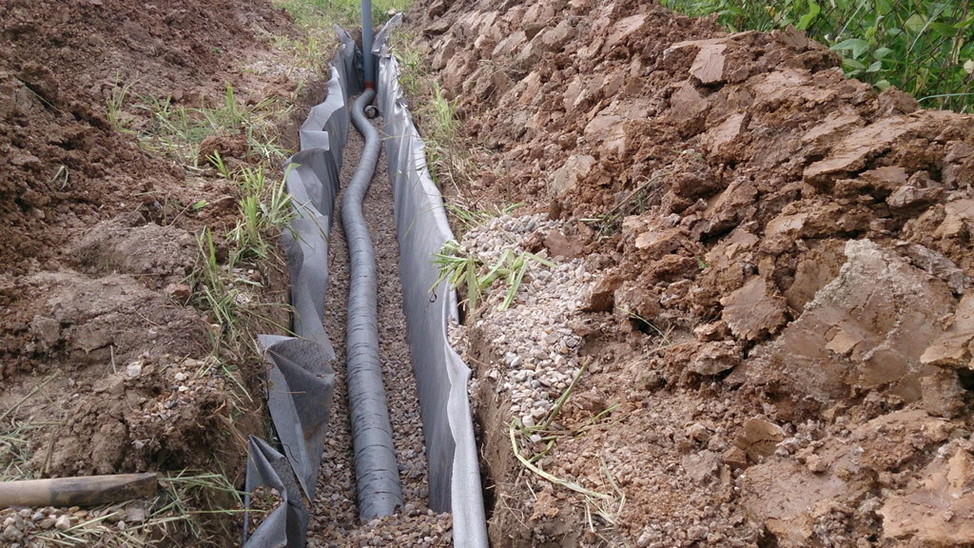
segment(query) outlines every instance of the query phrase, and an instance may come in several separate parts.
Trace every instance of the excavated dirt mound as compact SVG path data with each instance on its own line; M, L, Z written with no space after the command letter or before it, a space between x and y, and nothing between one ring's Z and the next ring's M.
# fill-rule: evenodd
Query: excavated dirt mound
M970 391L974 377L974 298L970 290L974 267L974 117L919 109L916 100L894 89L881 93L842 74L836 54L796 32L724 34L710 19L692 20L644 3L606 0L495 2L438 0L419 2L413 21L445 91L456 100L466 133L488 150L475 156L482 169L462 194L476 205L524 203L563 222L562 233L538 232L524 247L584 258L582 270L599 275L583 295L573 330L593 364L579 382L579 408L569 425L611 414L618 422L559 442L538 462L547 472L599 487L612 474L627 497L614 525L593 515L584 497L531 474L505 448L511 396L488 370L505 375L526 368L501 347L505 316L488 314L470 329L469 362L476 365L488 476L493 481L491 535L495 546L634 544L638 546L965 546L974 544Z
M199 168L184 168L186 160L154 149L141 140L159 120L145 106L168 98L170 110L223 107L229 85L239 110L271 100L309 103L322 87L308 84L299 98L295 91L310 71L293 69L291 58L273 47L271 37L296 38L290 17L267 1L238 3L221 0L150 1L92 0L73 2L11 0L4 3L0 39L0 155L7 160L0 176L0 399L5 433L0 460L8 475L39 477L143 471L223 471L232 483L242 484L247 434L263 432L260 394L261 364L226 355L212 356L221 327L192 305L188 276L200 265L197 236L205 225L212 228L221 261L227 253L223 237L238 217L236 184L221 178L202 160ZM238 264L239 298L286 303L285 275L280 267ZM235 128L232 135L214 135L200 143L201 155L220 150L231 167L259 160ZM268 128L283 148L295 146L292 128ZM264 314L268 324L287 325L284 307ZM26 424L30 435L5 436ZM227 366L241 366L240 375L231 378ZM238 382L255 394L253 400L241 391ZM279 171L266 176L277 181Z
M60 245L71 231L86 227L117 212L140 211L146 217L160 219L181 198L185 175L174 163L141 150L133 133L116 131L108 119L108 103L125 88L129 99L141 96L172 97L174 106L200 107L207 100L219 96L228 82L243 88L243 98L267 96L251 75L241 78L241 66L269 56L269 48L255 36L288 33L288 17L265 1L241 4L221 0L131 3L120 0L89 0L74 2L12 0L5 3L0 29L0 128L0 152L7 160L0 182L0 272L22 275L38 267L56 269ZM286 80L270 81L264 76L263 86L280 87ZM251 80L251 86L241 85L244 78Z

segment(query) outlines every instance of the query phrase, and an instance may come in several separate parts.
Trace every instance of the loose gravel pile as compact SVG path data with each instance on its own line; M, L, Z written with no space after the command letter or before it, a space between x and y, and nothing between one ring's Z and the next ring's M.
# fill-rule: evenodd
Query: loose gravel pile
M551 411L554 402L567 388L578 371L581 340L573 326L580 314L581 301L578 296L586 294L594 279L579 259L558 261L555 269L529 259L529 266L512 305L506 310L498 310L507 290L499 280L487 292L481 326L485 329L487 338L503 353L503 368L490 368L485 375L497 382L499 393L509 392L512 417L519 417L525 426L532 427ZM561 222L549 220L546 215L514 217L506 215L492 219L463 235L460 252L476 255L489 265L496 264L509 249L519 255L532 238L561 228ZM453 327L451 337L455 347L463 346L462 327ZM547 259L544 249L538 255Z
M376 252L378 279L378 325L382 368L405 506L398 514L360 524L357 519L354 461L345 383L345 325L349 278L348 255L337 207L330 242L329 272L331 281L327 294L325 326L336 350L336 384L331 423L323 455L316 499L311 506L312 519L309 529L309 547L368 546L452 546L452 522L450 514L436 514L428 509L428 471L419 403L406 334L406 322L402 307L402 289L399 270L399 253L393 209L393 200L384 158L381 154L363 209ZM341 175L343 184L349 180L357 165L363 144L361 136L354 130L350 132Z
M45 548L51 546L79 545L72 540L102 537L131 529L143 527L150 515L143 502L135 501L130 503L89 510L78 507L62 508L47 507L39 508L10 508L0 509L0 545L12 548Z

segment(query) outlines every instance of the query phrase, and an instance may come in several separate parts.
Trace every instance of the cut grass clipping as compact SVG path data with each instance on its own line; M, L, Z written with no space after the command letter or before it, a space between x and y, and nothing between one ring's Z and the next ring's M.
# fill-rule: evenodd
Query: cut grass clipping
M232 533L232 523L241 512L243 493L236 490L227 478L220 474L207 473L199 474L184 470L160 479L161 492L144 506L134 506L128 502L111 505L91 510L86 517L64 529L49 529L32 534L31 539L53 546L77 547L86 546L99 546L110 548L157 546L164 541L177 542L192 538L195 546L222 546ZM226 527L217 534L206 534L214 528L206 523L222 517ZM195 510L195 508L218 508L215 510ZM133 515L140 515L134 520Z
M507 287L504 299L497 308L500 311L507 310L513 302L530 264L534 263L556 269L557 264L527 251L518 255L508 248L495 263L489 264L476 254L465 252L457 241L451 240L444 245L440 252L434 255L434 263L438 265L439 277L430 289L431 293L444 279L454 288L465 290L467 308L471 321L475 320L479 312L480 302L494 283L499 280L503 280Z

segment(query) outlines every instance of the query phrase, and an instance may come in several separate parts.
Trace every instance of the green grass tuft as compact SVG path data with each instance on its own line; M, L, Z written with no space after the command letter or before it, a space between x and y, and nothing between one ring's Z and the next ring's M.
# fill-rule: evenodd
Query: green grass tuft
M298 26L306 29L319 25L324 21L350 29L361 26L361 4L359 0L275 0L274 4L287 10ZM412 4L412 0L375 0L372 4L373 19L374 25L378 26L388 20L393 13L407 11Z

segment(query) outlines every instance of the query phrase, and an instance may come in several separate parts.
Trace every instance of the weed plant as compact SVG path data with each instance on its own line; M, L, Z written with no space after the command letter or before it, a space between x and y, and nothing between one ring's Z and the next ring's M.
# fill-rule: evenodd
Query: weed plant
M232 86L227 85L220 103L214 106L193 108L175 104L170 97L140 96L134 107L148 116L148 121L138 133L141 145L144 149L171 157L191 168L198 168L199 145L209 136L238 134L242 132L246 135L249 148L260 159L279 163L285 156L285 151L276 144L276 138L271 135L275 123L286 118L292 107L278 105L275 98L265 99L252 106L243 105L238 99ZM109 113L113 112L113 100L109 105Z
M662 5L689 15L715 15L721 24L733 31L749 29L767 31L792 25L841 54L846 73L884 89L895 86L917 97L923 106L970 112L974 109L974 9L970 0L771 0L763 3L746 0L661 0Z

